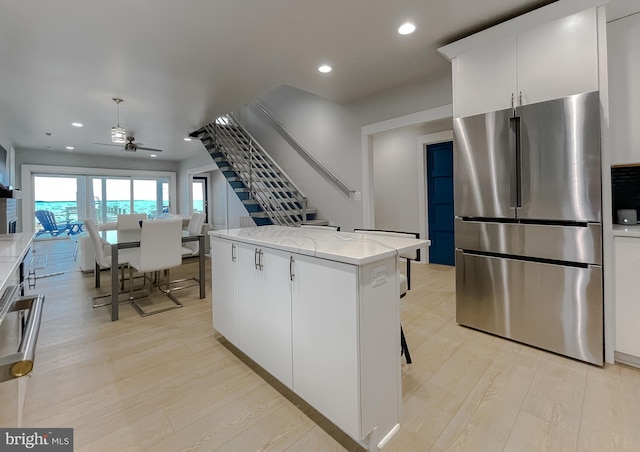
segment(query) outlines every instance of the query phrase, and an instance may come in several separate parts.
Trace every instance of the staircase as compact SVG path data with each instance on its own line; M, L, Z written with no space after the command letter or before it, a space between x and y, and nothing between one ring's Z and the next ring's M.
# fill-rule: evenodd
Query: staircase
M315 220L317 210L308 208L307 198L295 184L266 152L236 120L232 115L227 114L192 134L200 139L257 226L276 224L281 225L294 226L302 224L329 224L326 220Z

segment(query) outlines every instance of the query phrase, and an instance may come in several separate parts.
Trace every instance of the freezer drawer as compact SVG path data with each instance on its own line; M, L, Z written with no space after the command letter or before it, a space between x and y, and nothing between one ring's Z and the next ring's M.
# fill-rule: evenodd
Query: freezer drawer
M603 365L603 325L602 270L601 266L575 267L472 254L456 250L456 321L460 324L584 361L599 365Z
M600 223L595 223L568 225L505 223L493 222L471 221L455 218L455 230L456 248L463 250L471 250L552 260L602 265L602 228Z

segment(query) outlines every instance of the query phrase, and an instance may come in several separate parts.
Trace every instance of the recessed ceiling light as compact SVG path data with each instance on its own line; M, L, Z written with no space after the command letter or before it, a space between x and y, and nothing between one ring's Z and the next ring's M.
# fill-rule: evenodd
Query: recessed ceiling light
M156 158L158 156L155 154L150 154L151 159L152 158Z
M83 127L83 124L79 122L74 122L70 124L73 126L76 127Z
M193 140L189 137L185 137L184 140L185 141L191 141Z
M331 72L332 68L332 67L327 65L323 65L318 68L318 70L322 73L327 73Z
M407 35L413 33L417 27L413 24L408 22L399 27L398 29L398 33L403 35Z
M72 146L66 146L66 149L69 150L73 150L76 149Z

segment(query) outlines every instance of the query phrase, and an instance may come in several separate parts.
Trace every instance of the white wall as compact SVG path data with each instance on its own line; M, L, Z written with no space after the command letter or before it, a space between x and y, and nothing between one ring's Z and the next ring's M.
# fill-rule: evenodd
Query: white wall
M221 171L218 170L211 172L211 197L210 201L212 205L212 222L211 227L216 229L227 228L236 228L241 226L241 217L248 217L249 214L244 206L228 183Z
M149 158L114 158L107 155L103 156L97 156L77 154L69 152L63 152L35 150L15 150L16 176L16 187L21 187L20 172L20 168L22 164L46 165L56 166L73 167L140 170L159 171L165 171L178 172L178 162L172 161L153 160Z
M612 158L612 164L640 163L640 33L640 11L632 15L607 23L608 53L610 125L610 139Z
M424 146L418 146L418 138L423 135L441 131L451 130L452 126L451 119L409 127L405 127L373 136L373 172L374 214L375 228L380 229L421 232L421 224L420 213L426 211L426 207L420 208L421 199L419 190L422 185L418 179L425 177L424 156Z
M318 160L340 180L352 190L361 191L360 122L343 106L329 100L289 86L284 85L261 97L262 101L283 126ZM237 112L240 121L309 199L309 207L318 209L320 218L326 219L331 223L341 226L342 230L348 231L362 224L362 202L352 200L313 169L277 132L258 111L244 107Z
M437 78L404 85L367 97L346 106L362 126L422 111L452 103L452 83L451 70Z

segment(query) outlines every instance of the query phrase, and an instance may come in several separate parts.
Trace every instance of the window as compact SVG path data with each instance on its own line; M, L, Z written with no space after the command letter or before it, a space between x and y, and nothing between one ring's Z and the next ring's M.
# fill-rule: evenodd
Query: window
M166 171L137 171L109 169L47 166L45 165L25 165L21 167L22 172L23 200L22 222L20 227L24 230L42 229L34 216L35 210L53 210L58 222L73 221L82 221L86 218L94 218L101 223L115 221L118 213L127 213L136 212L145 213L151 218L160 216L164 213L175 213L173 200L176 195L176 173Z

